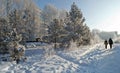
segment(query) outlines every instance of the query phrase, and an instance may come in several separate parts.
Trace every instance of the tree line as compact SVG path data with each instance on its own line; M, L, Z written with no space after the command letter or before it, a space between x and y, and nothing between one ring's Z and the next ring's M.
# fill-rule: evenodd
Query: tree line
M0 9L1 7L0 14L0 42L1 48L0 46L1 51L7 50L7 45L8 43L13 41L17 41L20 43L25 44L27 40L28 41L34 41L37 39L35 38L40 38L40 41L51 43L53 43L55 44L55 48L64 47L69 47L71 43L71 42L75 42L77 45L77 46L90 44L91 36L90 30L88 26L86 25L84 16L83 16L82 12L77 6L73 1L73 3L71 6L71 7L70 11L62 10L61 10L57 8L51 4L46 5L43 9L41 9L31 0L1 0L0 3Z

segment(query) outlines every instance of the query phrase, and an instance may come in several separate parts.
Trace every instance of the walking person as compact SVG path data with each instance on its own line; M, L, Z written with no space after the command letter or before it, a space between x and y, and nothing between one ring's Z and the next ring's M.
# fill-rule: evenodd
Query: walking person
M108 43L106 39L104 42L104 43L106 50L107 48Z
M113 41L110 37L109 40L109 44L110 48L112 48L113 42Z

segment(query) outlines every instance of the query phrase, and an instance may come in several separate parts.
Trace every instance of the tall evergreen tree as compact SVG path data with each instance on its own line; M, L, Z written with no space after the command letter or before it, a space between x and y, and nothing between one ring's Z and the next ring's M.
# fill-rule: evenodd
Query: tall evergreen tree
M8 51L7 46L7 39L10 38L6 35L11 33L8 33L8 30L6 30L7 28L7 22L4 18L0 18L0 53L6 53L7 49Z
M24 28L23 26L24 31L22 32L20 33L22 33L24 38L22 38L26 41L33 41L35 38L35 18L34 13L31 12L30 9L25 9L23 12L24 14L23 18L24 22L23 20L24 24L23 23Z
M61 28L60 23L58 19L54 19L52 23L51 21L51 23L48 28L49 28L48 32L49 36L49 41L55 44L55 49L56 47L56 43L60 42L59 41L59 38L61 30Z
M85 18L84 18L82 13L80 9L79 9L75 3L74 1L73 4L71 6L71 10L70 11L67 15L67 20L68 20L66 24L66 26L67 24L66 29L69 33L67 34L69 34L68 37L70 39L74 41L72 42L77 42L78 45L80 45L86 42L83 41L87 41L86 44L89 44L91 42L87 40L90 40L90 33L89 27L85 25ZM89 36L85 36L88 35L89 35Z
M16 14L16 10L14 11L10 13L9 12L8 19L9 20L1 19L0 20L0 25L1 27L0 32L1 30L0 35L1 33L0 41L0 45L2 45L0 48L2 50L2 54L3 53L7 52L9 48L8 44L12 42L16 42L14 41L19 42L20 42L22 37L21 36L17 31L16 28L17 24L19 24L17 20L18 19Z
M64 37L66 37L66 32L63 25L63 21L58 19L54 19L48 27L48 41L52 43L54 43L54 47L55 49L59 47L60 47L60 44L61 46L64 41Z

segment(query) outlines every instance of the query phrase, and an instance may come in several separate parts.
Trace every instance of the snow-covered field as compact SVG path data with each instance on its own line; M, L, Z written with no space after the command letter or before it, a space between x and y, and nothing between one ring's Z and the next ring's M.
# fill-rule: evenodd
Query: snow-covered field
M16 64L16 62L0 62L0 73L120 73L120 45L115 43L112 49L105 49L103 44L95 44L97 45L84 47L70 51L63 51L65 52L60 51L55 53L54 52L49 50L46 52L44 49L51 46L49 46L45 47L41 46L33 48L27 49L26 52L27 61L25 62L21 62L20 64Z

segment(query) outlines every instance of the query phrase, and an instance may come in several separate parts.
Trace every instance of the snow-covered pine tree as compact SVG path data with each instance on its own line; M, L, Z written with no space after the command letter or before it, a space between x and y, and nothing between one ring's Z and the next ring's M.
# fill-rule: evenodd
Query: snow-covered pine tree
M85 22L85 18L84 18L82 13L80 9L79 9L75 3L74 1L72 5L71 4L71 9L69 13L67 15L67 22L64 23L66 23L66 27L65 27L68 32L69 36L68 34L68 37L71 41L72 39L74 43L75 42L80 45L83 44L89 44L90 42L90 31L88 26L86 26L84 22ZM85 42L86 41L88 42Z
M67 36L66 35L66 32L65 32L62 20L54 19L53 22L52 21L48 28L48 38L50 42L55 44L54 47L55 48L56 48L60 47L60 43L61 44L64 42L63 37Z
M22 39L21 34L17 32L20 31L19 26L21 24L20 19L20 17L18 13L16 12L18 12L15 8L14 10L10 12L8 18L9 16L9 21L8 22L9 26L9 30L12 31L10 33L12 34L9 35L10 41L16 41L20 42Z
M27 8L22 12L24 13L23 18L23 24L21 25L25 26L21 29L25 30L21 32L23 37L23 40L26 41L33 41L35 38L35 21L34 12L33 14L29 8Z
M46 4L41 13L41 18L43 22L41 26L42 26L42 30L40 31L44 34L41 34L44 36L41 37L44 42L48 42L47 41L48 36L47 38L48 33L48 29L49 23L50 25L52 21L58 17L58 10L55 6L51 4L47 4L47 6Z
M6 31L8 25L7 20L5 18L0 17L0 53L4 54L8 52L8 48L7 48L7 45L6 45L7 43L6 40L7 40L8 36L6 36L8 33L7 33L8 31ZM10 2L8 0L6 0L7 1L6 8L7 8L6 11L10 11L8 10L9 8L8 6L9 6ZM6 12L6 15L8 12ZM8 7L8 8L7 7Z
M48 34L49 38L48 36L50 42L54 43L54 45L55 43L54 48L56 48L56 43L58 43L59 39L59 33L61 29L60 24L58 19L54 19L52 23L51 21L51 23L48 27L48 32L49 36Z
M0 42L1 48L0 48L4 54L5 53L8 52L9 46L8 44L15 41L20 42L22 37L21 36L21 35L17 33L16 28L17 23L18 25L16 14L15 13L17 12L12 12L14 13L9 14L8 19L9 20L7 20L3 18L0 19L0 27L1 25L0 29L1 27L0 32L0 37L1 35L0 40ZM14 15L13 16L13 14L14 14Z
M82 29L81 32L82 30L81 35L81 39L80 37L77 41L77 46L83 45L87 45L91 43L91 33L89 28L86 24L80 29Z
M21 34L19 34L17 29L18 27L16 26L20 24L19 19L19 15L18 17L17 13L15 9L14 11L10 12L7 19L8 19L8 21L4 19L1 19L0 23L2 24L0 24L2 29L0 29L1 30L0 34L1 34L0 40L1 38L0 43L1 47L0 48L1 53L5 54L3 53L9 53L12 60L13 59L16 57L18 59L22 58L24 55L25 47L24 46L19 44L19 43L22 39L22 38ZM13 51L15 50L18 50L18 52ZM19 49L22 49L22 51L19 51ZM17 46L16 44L17 42Z
M7 32L9 31L6 31L7 27L7 23L8 24L6 20L4 18L0 18L0 53L7 53L7 49L8 50L6 43L7 45L7 41L6 41L8 37L7 34L11 34Z

